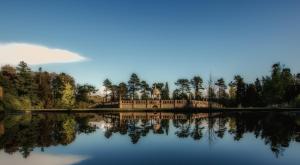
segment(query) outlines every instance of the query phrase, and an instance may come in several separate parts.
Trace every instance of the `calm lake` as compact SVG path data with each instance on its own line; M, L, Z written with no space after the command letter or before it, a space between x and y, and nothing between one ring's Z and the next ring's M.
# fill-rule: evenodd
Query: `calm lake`
M188 165L195 164L240 164L244 165L263 164L299 165L300 159L300 113L296 112L243 112L221 113L169 113L161 112L153 113L139 112L133 113L127 112L119 113L46 113L11 115L0 114L0 165L21 165L63 165L70 164L83 165L87 164L91 165L108 164L116 165L125 164L150 164L184 164Z

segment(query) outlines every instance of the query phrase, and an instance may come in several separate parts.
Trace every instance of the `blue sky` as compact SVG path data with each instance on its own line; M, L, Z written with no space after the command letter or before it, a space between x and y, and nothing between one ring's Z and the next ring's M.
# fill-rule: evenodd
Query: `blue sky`
M243 0L237 1L229 0L211 1L165 0L106 0L90 1L78 0L24 1L0 0L0 43L25 43L42 45L51 48L57 48L75 52L88 59L83 61L72 63L61 63L36 65L32 67L36 69L40 66L49 71L66 72L74 76L79 83L89 83L99 86L105 78L109 78L114 82L127 81L130 74L135 72L150 83L154 81L167 81L172 85L177 78L190 78L194 75L201 75L207 82L210 72L214 78L224 77L228 83L235 74L240 74L250 81L269 73L271 64L279 61L292 68L294 72L300 72L300 45L300 1L281 0L249 1Z

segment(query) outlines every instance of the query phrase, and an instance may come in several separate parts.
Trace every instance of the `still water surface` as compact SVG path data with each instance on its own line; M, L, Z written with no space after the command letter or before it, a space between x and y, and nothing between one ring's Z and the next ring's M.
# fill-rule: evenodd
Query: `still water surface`
M0 165L16 164L29 165L63 165L70 164L83 165L88 164L92 165L107 164L117 165L122 164L152 164L183 164L187 165L198 164L244 164L266 164L299 165L300 159L300 114L295 112L278 113L264 112L255 113L251 112L235 113L215 113L211 114L203 113L186 114L180 113L144 113L80 113L76 114L56 113L49 113L14 115L8 115L0 114Z

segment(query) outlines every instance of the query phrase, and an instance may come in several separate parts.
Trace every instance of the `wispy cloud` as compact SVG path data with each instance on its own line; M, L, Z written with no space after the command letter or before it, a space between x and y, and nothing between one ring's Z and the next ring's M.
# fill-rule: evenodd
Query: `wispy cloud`
M81 61L86 60L86 58L77 53L62 49L50 48L45 46L25 43L11 43L1 44L0 42L0 64L10 64L15 65L19 63L20 61L24 61L29 64L32 65L44 64L55 63L66 63L77 62Z

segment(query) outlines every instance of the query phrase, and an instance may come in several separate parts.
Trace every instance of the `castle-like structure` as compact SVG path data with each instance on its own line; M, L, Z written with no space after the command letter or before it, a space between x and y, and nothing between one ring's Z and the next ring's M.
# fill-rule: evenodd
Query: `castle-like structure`
M161 100L120 100L119 107L121 109L157 109L169 109L188 108L208 108L209 106L209 104L207 100L163 100L159 99ZM214 107L217 107L217 104L213 104Z
M189 108L207 108L211 107L218 108L223 107L220 105L215 103L211 103L209 104L208 100L204 99L205 100L162 100L160 91L155 85L151 93L151 99L147 100L120 100L119 103L119 108L122 109L170 109Z

